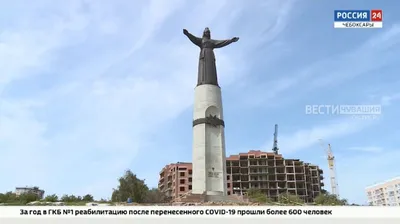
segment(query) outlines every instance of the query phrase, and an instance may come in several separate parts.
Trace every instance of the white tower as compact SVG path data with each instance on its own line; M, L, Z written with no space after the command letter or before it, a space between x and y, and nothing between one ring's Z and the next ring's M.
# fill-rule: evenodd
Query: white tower
M193 167L192 182L192 194L202 194L206 191L206 195L214 195L227 196L226 163L225 140L221 90L219 86L210 84L204 84L202 85L198 85L195 89L194 114L193 119L193 157L192 163Z

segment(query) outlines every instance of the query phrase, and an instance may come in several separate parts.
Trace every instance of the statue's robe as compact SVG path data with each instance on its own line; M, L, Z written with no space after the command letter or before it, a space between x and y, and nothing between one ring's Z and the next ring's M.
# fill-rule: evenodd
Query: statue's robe
M219 86L217 77L216 62L215 55L213 49L217 48L221 48L230 44L233 40L216 40L210 39L206 37L200 38L196 37L188 32L188 38L196 45L201 49L199 58L198 73L198 80L197 85L209 84Z

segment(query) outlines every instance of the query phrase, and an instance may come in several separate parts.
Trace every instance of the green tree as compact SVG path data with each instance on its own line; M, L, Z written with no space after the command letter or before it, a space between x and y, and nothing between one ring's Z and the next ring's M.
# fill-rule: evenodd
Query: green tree
M0 194L0 203L14 203L18 201L16 194L12 192L7 192L4 194Z
M22 194L18 196L18 201L22 204L26 204L31 202L38 201L39 199L37 195L32 193L24 193L26 194Z
M107 199L101 198L100 201L102 203L107 203L109 201Z
M73 195L64 195L61 197L61 201L64 202L78 202L79 200L79 198Z
M65 195L62 196L61 199L62 202L69 202L69 196L65 194Z
M348 203L346 199L341 199L336 196L337 195L331 194L327 192L328 193L318 195L315 199L314 202L318 205L336 206L339 206L348 205Z
M170 198L166 197L167 196L156 188L153 188L146 193L145 202L148 203L164 203L169 202Z
M149 189L145 183L144 180L139 179L139 178L129 170L128 169L123 177L119 178L119 185L116 190L115 188L113 191L112 196L112 201L115 202L127 201L128 198L132 198L133 202L141 203L145 201L147 193Z
M0 203L6 203L7 202L7 198L6 194L0 193Z
M5 195L1 193L0 194L0 203L5 203Z
M72 202L77 202L81 199L80 198L74 195L70 195L69 197L69 201Z
M94 200L93 196L89 194L85 195L82 199L83 201L88 202L93 202Z
M247 196L249 197L250 201L260 203L267 203L271 202L263 192L258 189L257 189L252 188L247 191Z
M55 194L51 195L46 196L44 200L48 202L57 202L58 200L58 196Z
M69 195L67 199L68 202L75 202L79 200L77 200L78 198L74 195Z
M296 195L295 195L284 193L285 194L280 194L278 197L278 202L282 204L289 205L304 205L304 201Z

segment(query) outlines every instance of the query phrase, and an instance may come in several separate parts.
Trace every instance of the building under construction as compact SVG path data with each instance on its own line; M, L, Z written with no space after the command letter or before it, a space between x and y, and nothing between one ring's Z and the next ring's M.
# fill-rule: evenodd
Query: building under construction
M248 151L250 152L231 156L226 159L227 165L227 174L229 175L228 184L229 191L233 194L243 194L249 189L258 189L266 194L271 200L277 200L279 194L288 194L297 195L306 202L312 202L315 197L319 195L323 186L323 171L317 166L306 163L298 159L284 159L281 154L270 153L259 151Z
M232 155L226 158L228 195L245 195L249 189L258 189L264 193L272 200L277 200L279 194L290 194L297 195L306 202L312 202L316 196L320 194L323 187L323 172L318 166L307 163L297 159L284 159L281 154L276 153L257 151L252 150L246 153L241 153L237 155ZM180 197L190 191L192 186L192 167L191 163L176 163L165 166L160 173L158 188L168 196L175 198Z

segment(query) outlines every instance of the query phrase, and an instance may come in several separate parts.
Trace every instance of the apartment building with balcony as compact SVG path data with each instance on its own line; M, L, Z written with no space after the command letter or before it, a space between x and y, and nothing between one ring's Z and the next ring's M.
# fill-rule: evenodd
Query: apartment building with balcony
M248 190L252 188L260 190L273 200L277 200L279 194L287 193L297 195L306 202L312 202L316 196L318 196L323 188L323 172L318 166L306 163L298 159L284 159L281 155L277 155L273 153L252 150L246 153L241 153L237 155L232 155L226 158L228 195L246 195ZM182 196L192 189L192 163L186 163L178 163L166 165L160 172L158 188L168 196L175 198Z
M400 206L400 177L398 177L386 181L369 186L365 189L369 205L376 206Z

